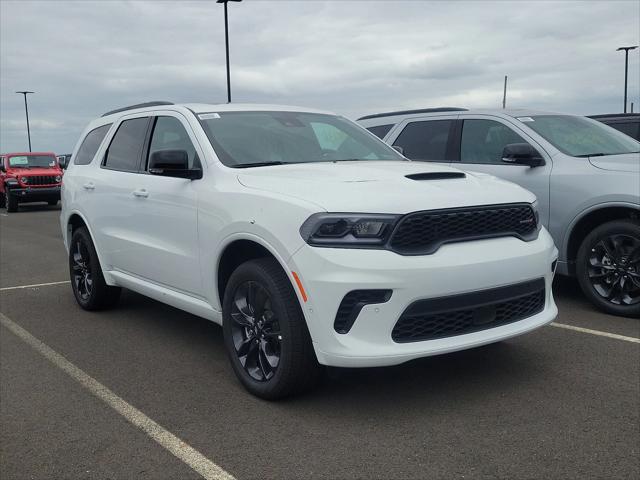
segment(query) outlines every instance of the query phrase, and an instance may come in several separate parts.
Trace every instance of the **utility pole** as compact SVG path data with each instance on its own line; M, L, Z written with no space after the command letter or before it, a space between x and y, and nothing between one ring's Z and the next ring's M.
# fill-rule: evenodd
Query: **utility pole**
M503 99L502 104L502 108L505 109L506 107L506 101L507 85L507 81L508 77L509 76L505 75L504 80Z
M26 118L27 130L28 138L29 152L32 152L30 133L29 117L28 110L27 95L35 93L36 92L28 91L18 91L15 93L20 94L22 94L24 97L25 110Z
M228 14L227 5L229 1L239 2L243 0L216 0L216 3L220 3L224 4L225 35L226 57L226 65L227 87L227 91L228 103L231 103L231 94L230 71L229 44L228 25Z
M633 50L639 47L637 46L620 47L615 51L625 51L625 70L624 93L624 113L627 113L627 96L628 74L628 58L629 50Z

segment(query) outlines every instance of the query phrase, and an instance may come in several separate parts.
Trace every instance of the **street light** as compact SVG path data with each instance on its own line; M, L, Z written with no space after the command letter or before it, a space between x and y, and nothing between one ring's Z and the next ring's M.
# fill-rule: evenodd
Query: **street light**
M28 112L27 95L35 93L36 92L28 91L18 91L14 93L25 95L24 96L24 100L26 117L27 128L28 138L29 152L33 151L32 150L31 145L30 133L29 118Z
M620 47L615 51L625 51L625 72L624 95L624 113L627 113L627 94L628 72L628 58L629 50L633 50L639 47L637 46L629 46L627 47Z
M227 89L228 103L231 103L231 96L230 73L229 50L228 22L228 18L227 5L228 1L239 2L243 0L216 0L216 3L220 3L224 4L225 35L226 53L226 63L227 85Z

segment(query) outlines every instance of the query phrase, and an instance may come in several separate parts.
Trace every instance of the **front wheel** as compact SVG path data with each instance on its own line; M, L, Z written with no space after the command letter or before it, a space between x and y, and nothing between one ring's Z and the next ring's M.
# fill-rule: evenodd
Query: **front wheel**
M88 230L83 226L74 231L71 239L69 251L69 266L72 289L78 304L85 310L98 310L108 308L116 304L122 290L118 287L113 287L106 284L95 248Z
M240 381L249 392L261 398L273 400L304 391L315 385L321 374L322 368L317 361L304 317L289 278L274 259L262 258L244 263L233 272L225 290L223 305L223 326L225 346L233 369Z
M10 195L9 191L10 190L5 188L4 197L4 205L5 207L7 212L10 213L17 212L18 208L18 200L16 196L12 195Z
M53 200L48 200L48 202L47 202L49 206L57 206L58 202L57 198L56 200L51 199Z
M629 220L616 220L604 224L594 229L583 241L578 251L576 262L576 271L579 283L586 296L598 307L605 312L615 315L636 317L640 316L640 225L636 222Z

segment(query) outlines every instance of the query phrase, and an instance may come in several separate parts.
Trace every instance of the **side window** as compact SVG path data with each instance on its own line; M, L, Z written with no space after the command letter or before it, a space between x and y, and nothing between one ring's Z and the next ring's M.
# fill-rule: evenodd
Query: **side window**
M155 152L163 150L183 150L187 152L189 163L189 168L199 168L200 164L195 148L184 127L180 121L174 117L162 116L157 118L153 131L148 158Z
M394 146L398 146L402 147L404 155L409 158L415 160L442 161L446 161L446 152L450 131L453 124L453 120L433 120L431 121L422 121L409 123L403 130L394 142Z
M469 120L464 120L462 131L460 158L461 163L490 164L504 164L501 159L503 150L506 145L514 143L529 143L510 128L498 122L491 120L471 119Z
M90 131L86 136L83 141L74 160L74 165L87 165L91 163L112 124L107 124Z
M640 139L640 122L636 123L627 122L623 123L622 121L618 123L609 123L608 125L625 134L631 137L636 139Z
M147 117L122 121L107 151L104 163L105 167L112 169L126 171L138 171L141 156L145 139L149 119Z
M369 127L367 127L367 131L368 130L372 133L378 137L382 139L390 130L394 125L395 124L389 124L385 125L381 125Z

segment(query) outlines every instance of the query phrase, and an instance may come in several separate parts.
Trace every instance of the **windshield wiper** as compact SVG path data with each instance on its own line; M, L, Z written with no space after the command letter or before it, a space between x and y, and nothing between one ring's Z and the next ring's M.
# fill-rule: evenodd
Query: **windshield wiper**
M248 163L246 164L238 164L231 167L233 168L249 168L266 166L281 165L287 164L291 162L271 161L269 162Z
M581 158L593 157L609 155L610 154L600 153L591 153L593 154L588 154L576 155L576 157Z

